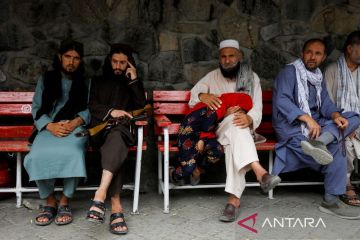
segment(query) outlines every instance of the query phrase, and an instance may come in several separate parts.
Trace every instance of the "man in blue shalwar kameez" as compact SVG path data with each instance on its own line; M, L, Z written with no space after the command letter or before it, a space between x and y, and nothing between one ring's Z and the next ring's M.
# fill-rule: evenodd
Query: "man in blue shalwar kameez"
M283 172L288 172L309 167L324 174L325 197L323 201L319 207L320 211L346 219L360 219L360 212L354 207L346 205L339 201L338 196L344 194L346 183L346 162L342 150L341 142L360 125L360 118L355 112L341 112L330 99L328 95L322 73L318 67L326 58L324 41L317 39L310 39L304 45L301 58L286 66L275 79L273 91L273 125L278 138L278 143L276 147L276 155L273 173L276 175Z
M72 40L65 40L61 44L58 54L55 56L52 71L47 71L39 80L37 84L33 100L32 111L35 125L37 130L37 134L33 141L30 152L25 156L24 165L29 175L31 181L35 181L39 189L39 194L41 199L46 199L46 203L35 219L36 224L42 226L48 225L54 220L57 225L69 224L72 220L72 214L69 205L69 198L72 198L80 179L86 177L85 158L85 147L87 138L77 138L74 134L84 129L82 126L90 122L90 115L87 108L88 92L88 86L83 75L84 72L82 59L83 55L83 44ZM58 203L54 195L54 185L57 178L63 179L64 188L63 193Z

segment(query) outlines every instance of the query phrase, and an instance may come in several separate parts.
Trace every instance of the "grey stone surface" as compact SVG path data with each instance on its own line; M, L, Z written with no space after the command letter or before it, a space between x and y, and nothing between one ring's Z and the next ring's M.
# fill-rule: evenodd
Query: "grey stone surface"
M1 69L8 78L0 84L0 89L22 89L33 90L34 86L32 77L35 73L14 77L13 68L9 68L9 59L20 57L28 58L33 62L46 61L52 59L57 44L65 38L71 37L84 42L87 56L86 65L88 75L99 72L93 67L98 65L96 59L102 59L106 54L110 43L123 42L131 45L137 52L137 59L142 62L140 70L145 85L166 89L174 87L173 82L178 87L188 86L190 79L188 63L210 65L216 59L218 42L225 38L233 38L239 40L241 49L246 49L246 59L257 60L268 52L277 52L281 58L274 61L281 64L283 57L287 61L297 57L304 41L312 37L325 37L330 45L329 54L341 50L345 38L348 33L360 27L360 6L359 1L351 0L346 1L342 0L317 1L275 0L260 1L252 0L178 0L174 1L154 0L108 0L104 1L94 0L65 1L53 0L42 1L28 0L2 0L0 4L0 56L6 56L7 61L0 58L0 64L5 66ZM269 71L260 71L260 78L271 80L276 76L278 68ZM267 60L258 62L250 61L260 69L268 69ZM155 67L153 61L165 65ZM169 51L173 52L166 55L160 53ZM166 77L154 81L154 77ZM259 54L259 49L266 52Z
M182 62L180 54L174 51L175 52L163 52L161 53L153 59L151 61L149 65L149 81L155 81L171 83L176 83L184 81Z
M110 233L108 227L110 208L106 213L106 219L104 224L96 224L86 221L85 216L93 192L77 192L71 203L73 209L74 219L73 223L65 226L58 226L53 223L45 228L34 225L33 219L36 215L38 210L32 210L24 207L17 209L15 205L15 198L0 201L0 225L1 239L21 240L26 239L32 240L39 239L109 239L184 240L203 240L207 239L224 240L243 240L247 239L274 240L296 239L301 240L309 239L326 240L343 240L358 239L359 229L359 220L344 220L320 212L317 207L322 200L321 193L323 186L308 187L276 188L275 193L275 199L270 200L260 193L258 188L247 188L242 197L240 216L236 222L230 223L223 223L218 221L218 217L226 202L226 196L222 189L190 190L181 190L171 191L170 200L170 213L165 215L162 211L162 195L158 195L154 192L150 192L140 195L140 215L130 215L130 210L132 206L132 192L126 190L122 195L122 203L125 210L125 216L130 232L124 236L117 236ZM36 207L40 202L35 194L24 194L28 206ZM241 226L238 222L257 213L254 223L251 218L242 224L252 227L257 233L251 231ZM311 228L308 221L314 221ZM353 210L360 212L359 207ZM108 201L106 206L110 207Z
M189 63L203 61L208 61L212 59L213 59L212 54L212 50L204 41L199 38L188 38L182 40L182 46L184 63Z
M3 82L5 82L7 80L6 76L2 70L0 70L0 83Z

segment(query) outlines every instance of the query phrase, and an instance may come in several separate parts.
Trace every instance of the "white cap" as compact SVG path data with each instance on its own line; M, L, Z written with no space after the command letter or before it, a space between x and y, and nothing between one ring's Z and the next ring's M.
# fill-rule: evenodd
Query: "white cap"
M239 42L237 40L229 39L228 40L224 40L220 42L219 49L220 50L224 48L230 47L235 48L239 50L240 49L239 46Z

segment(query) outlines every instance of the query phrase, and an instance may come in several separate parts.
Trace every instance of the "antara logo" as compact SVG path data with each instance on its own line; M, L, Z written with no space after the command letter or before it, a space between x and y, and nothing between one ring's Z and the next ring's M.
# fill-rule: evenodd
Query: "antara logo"
M274 228L298 228L296 227L305 228L316 228L321 227L326 228L326 225L322 218L315 219L310 217L300 218L283 217L277 218L275 217L271 219L267 217L266 217L262 225L261 224L261 228L267 227ZM238 225L252 232L257 233L258 233L258 230L254 228L257 219L258 213L255 213L239 221L238 220ZM244 224L249 221L252 220L251 224Z
M256 218L258 214L256 213L254 214L249 216L239 221L238 222L238 223L240 226L253 232L255 233L259 232L254 228L253 228L256 222ZM249 226L245 224L244 223L249 220L252 220L252 227Z

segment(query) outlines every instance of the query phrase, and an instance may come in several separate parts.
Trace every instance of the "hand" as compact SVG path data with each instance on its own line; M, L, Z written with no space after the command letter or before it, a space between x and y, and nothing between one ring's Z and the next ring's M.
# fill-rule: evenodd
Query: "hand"
M216 110L221 107L222 101L216 95L207 93L202 93L198 95L200 96L199 97L200 101L207 105L210 109L211 110Z
M79 126L83 124L83 120L79 117L76 117L76 118L70 121L66 121L62 122L64 127L71 132L72 132Z
M240 112L245 113L245 112L241 107L237 106L232 106L234 107L229 107L226 112L225 115L225 117L232 114L236 112Z
M241 128L246 128L251 126L253 122L251 117L246 114L247 113L241 112L237 112L233 114L235 115L234 116L233 123L235 126L239 126Z
M341 130L344 130L349 124L347 119L341 116L339 116L334 119L333 120Z
M66 125L65 127L66 122L54 122L56 123L51 123L47 124L46 129L54 135L54 136L59 137L65 137L67 136L71 133L71 129L70 131Z
M120 110L115 110L117 109L113 110L112 109L111 114L110 112L111 117L116 118L118 118L126 116L130 118L130 119L134 117L132 116L128 113L126 111Z
M126 70L126 71L125 75L132 80L138 79L137 78L137 74L136 69L128 60L128 66L129 66Z

